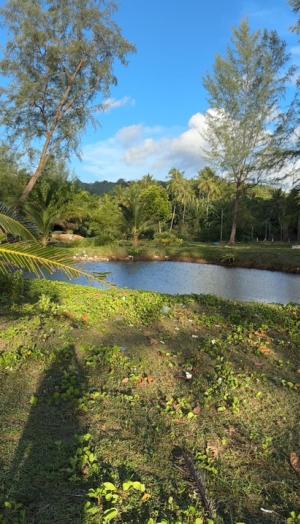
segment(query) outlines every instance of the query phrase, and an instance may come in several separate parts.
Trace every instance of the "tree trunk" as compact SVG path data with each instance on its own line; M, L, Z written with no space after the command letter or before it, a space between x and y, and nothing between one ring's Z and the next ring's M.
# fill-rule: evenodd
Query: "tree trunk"
M183 218L182 222L184 225L185 221L185 216L186 210L186 206L184 203L183 212Z
M41 239L41 243L43 247L47 247L49 240L49 235L47 234L48 235L44 235Z
M26 201L29 195L33 189L36 183L43 173L48 160L49 154L49 147L50 145L58 124L66 113L72 106L75 100L70 100L68 103L68 98L71 92L73 85L75 81L76 77L82 68L85 62L83 59L81 59L69 81L69 83L59 103L52 122L46 135L46 139L44 144L42 150L39 162L37 168L35 172L30 179L23 192L20 198L19 202L20 206Z
M297 241L300 242L300 215L298 216L297 227Z
M234 204L233 213L232 225L230 237L229 242L229 244L235 244L236 240L237 225L239 208L239 200L240 196L239 187L237 187Z
M175 213L176 207L174 206L172 214L171 222L170 227L170 231L172 231L175 217Z
M139 242L139 235L136 229L134 229L132 234L133 238L133 243L134 247L137 247Z
M31 177L29 181L25 187L21 196L18 203L22 206L27 199L29 195L33 189L36 183L41 176L46 166L48 159L48 151L51 140L52 140L53 132L48 132L47 137L44 144L39 162L34 174Z

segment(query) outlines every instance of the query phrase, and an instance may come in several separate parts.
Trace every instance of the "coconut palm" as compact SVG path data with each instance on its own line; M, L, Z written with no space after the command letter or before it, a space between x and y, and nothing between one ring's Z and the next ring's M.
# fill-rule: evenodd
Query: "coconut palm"
M208 166L198 173L198 177L196 181L196 185L199 192L199 196L205 200L206 214L207 219L208 217L210 208L214 204L212 204L214 200L218 199L221 195L221 188L220 183L218 179L212 170Z
M180 207L182 210L182 215L181 217L183 225L185 223L185 219L186 211L188 207L192 207L195 203L195 198L191 182L184 177L184 172L174 168L169 171L169 176L170 180L168 184L168 191L170 195L173 202L173 206L172 217L171 221L170 230L172 230L175 218L177 208Z
M76 278L83 275L90 277L89 273L78 269L73 266L72 261L65 250L44 247L37 241L35 228L30 226L30 224L16 214L16 212L10 209L2 203L0 203L0 235L5 234L5 240L0 243L0 273L6 274L13 270L18 269L30 272L43 277L45 272L50 273L61 271L70 278ZM9 235L21 240L11 243L6 240Z
M146 201L143 197L143 188L141 183L133 183L128 187L126 191L122 196L122 201L120 202L120 206L123 212L126 221L128 225L128 229L134 245L137 246L141 235L155 226L153 217L149 216L146 209Z

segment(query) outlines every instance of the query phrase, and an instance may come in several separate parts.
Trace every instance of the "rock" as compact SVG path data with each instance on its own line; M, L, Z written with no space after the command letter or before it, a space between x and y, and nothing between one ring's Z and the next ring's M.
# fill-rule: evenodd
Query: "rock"
M69 242L71 243L72 242L79 241L84 239L84 237L80 235L69 233L53 232L51 236L52 239L67 243Z

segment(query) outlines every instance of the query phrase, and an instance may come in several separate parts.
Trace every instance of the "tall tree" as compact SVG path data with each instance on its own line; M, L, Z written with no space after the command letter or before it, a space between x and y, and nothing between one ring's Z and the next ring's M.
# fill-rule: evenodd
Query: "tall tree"
M184 177L184 172L179 170L173 167L169 172L169 176L168 191L170 195L172 202L172 215L170 229L171 231L173 227L177 209L180 208L182 212L181 213L181 218L183 225L185 222L186 211L188 207L193 205L195 196L193 190L191 182Z
M235 192L230 242L235 243L238 222L239 204L242 195L246 189L249 182L259 181L270 172L270 163L275 148L272 130L276 124L276 119L287 80L292 70L285 71L285 67L288 59L285 43L281 41L275 32L251 32L247 22L243 22L233 33L232 46L228 48L225 59L217 55L213 74L205 77L204 84L208 92L210 105L213 109L208 112L206 137L208 144L208 157L213 163L235 186Z
M65 157L78 148L79 135L101 104L95 107L97 94L107 95L111 86L117 82L113 72L114 63L117 58L125 65L128 53L134 50L133 46L123 37L119 28L113 21L114 5L110 0L9 0L1 12L2 20L8 31L8 36L4 57L0 62L0 73L7 79L2 88L1 120L8 130L11 140L24 143L30 157L35 159L36 168L21 196L21 202L25 201L43 172L50 156L64 153Z
M221 185L219 179L209 167L206 167L198 173L198 177L196 182L196 186L199 192L199 196L205 200L206 213L206 217L208 217L210 208L212 206L212 202L218 198L221 194Z

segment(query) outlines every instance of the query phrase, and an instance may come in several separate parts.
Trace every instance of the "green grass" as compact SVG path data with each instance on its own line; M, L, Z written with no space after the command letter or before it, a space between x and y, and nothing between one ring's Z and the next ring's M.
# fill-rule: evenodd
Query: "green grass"
M290 464L290 453L300 454L299 387L300 307L233 303L210 297L172 297L150 293L115 290L105 292L62 283L34 281L25 285L22 302L11 305L2 293L0 315L0 522L50 524L119 522L137 524L170 523L197 524L208 522L197 489L196 475L205 476L206 496L214 503L214 523L239 523L254 524L295 522L300 511L299 476ZM181 457L188 452L194 474ZM293 510L296 516L287 519Z
M91 245L91 241L83 241L83 243L79 243L74 247L68 247L74 255L93 257L102 257L110 259L125 259L129 256L133 256L136 259L163 259L167 258L172 260L193 261L197 262L227 265L241 267L275 270L297 273L300 273L300 250L294 249L287 245L281 244L238 244L233 247L203 243L190 243L186 242L181 245L169 245L165 246L153 241L142 241L138 247L132 246L131 242L116 242L108 245L100 246L95 246Z

